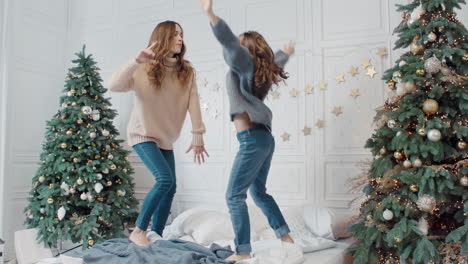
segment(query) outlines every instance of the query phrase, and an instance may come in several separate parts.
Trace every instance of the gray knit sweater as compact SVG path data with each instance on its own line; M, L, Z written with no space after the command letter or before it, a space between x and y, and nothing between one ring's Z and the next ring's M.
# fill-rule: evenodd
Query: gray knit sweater
M215 36L221 44L223 48L223 52L226 63L229 65L230 69L227 75L227 89L230 105L231 122L236 114L246 113L249 115L251 122L265 125L270 131L272 126L272 112L264 103L264 102L253 94L255 88L254 83L255 63L248 49L242 46L238 37L234 35L229 27L224 20L220 19L218 23L212 27ZM275 55L275 63L283 69L290 56L280 50Z

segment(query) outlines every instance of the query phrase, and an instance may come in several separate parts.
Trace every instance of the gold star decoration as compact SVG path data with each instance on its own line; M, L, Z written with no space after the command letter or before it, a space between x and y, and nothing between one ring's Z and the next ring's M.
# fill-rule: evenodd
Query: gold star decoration
M332 111L332 113L336 115L337 117L343 113L343 107L341 106L335 106Z
M358 68L359 67L351 66L348 72L351 76L355 76L359 73Z
M371 67L367 69L367 71L366 75L367 75L371 78L373 78L376 73L377 75L377 72L376 72L374 67Z
M310 84L308 84L304 90L305 94L308 95L312 94L313 92L313 86Z
M279 99L280 95L281 94L277 91L273 91L271 94L273 99Z
M289 93L291 97L297 97L299 93L300 92L296 89L295 88L291 89Z
M323 120L317 120L316 124L315 125L319 128L324 128L325 126L325 121Z
M290 137L290 134L286 132L284 132L281 136L284 142L285 141L289 141Z
M325 91L327 88L327 84L328 86L327 82L323 81L322 80L319 84L319 89L323 91Z
M371 60L369 59L367 59L363 61L361 65L364 66L362 67L366 69L371 66L371 62L370 62Z
M338 76L337 74L335 78L337 82L337 83L341 83L345 82L344 75L345 74L338 74Z
M307 136L311 134L311 128L306 126L305 126L303 130L302 128L302 132L304 133L304 136Z
M385 48L378 48L376 54L381 56L382 57L386 56L387 54L387 49Z
M355 88L354 88L352 89L351 90L350 96L351 95L355 99L359 96L361 95L359 89Z

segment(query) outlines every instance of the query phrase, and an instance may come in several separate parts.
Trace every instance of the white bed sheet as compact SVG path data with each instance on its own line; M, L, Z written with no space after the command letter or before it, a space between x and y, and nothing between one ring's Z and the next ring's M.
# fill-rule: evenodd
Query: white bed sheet
M305 260L303 264L318 264L316 263L325 264L341 264L345 263L345 258L347 251L355 241L353 237L345 239L334 241L338 244L336 247L327 249L321 250L314 252L304 254L304 258Z

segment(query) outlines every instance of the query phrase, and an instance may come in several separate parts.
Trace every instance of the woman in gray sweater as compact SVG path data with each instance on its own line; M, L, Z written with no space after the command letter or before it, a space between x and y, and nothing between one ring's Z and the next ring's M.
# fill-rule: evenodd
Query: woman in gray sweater
M213 0L199 0L203 10L210 19L213 33L222 46L225 60L230 68L227 77L227 91L229 96L231 121L234 122L240 147L233 165L226 194L226 198L235 234L236 254L231 255L227 260L236 261L250 258L252 250L250 240L250 224L246 202L247 190L250 189L251 195L257 206L259 206L267 218L277 237L284 241L294 243L290 235L290 230L277 204L271 195L266 193L266 182L275 146L275 142L271 132L272 111L264 104L264 100L272 86L288 78L287 74L283 71L283 67L294 52L294 45L290 43L283 49L274 54L266 41L259 33L251 31L241 34L239 38L233 34L228 25L213 12Z

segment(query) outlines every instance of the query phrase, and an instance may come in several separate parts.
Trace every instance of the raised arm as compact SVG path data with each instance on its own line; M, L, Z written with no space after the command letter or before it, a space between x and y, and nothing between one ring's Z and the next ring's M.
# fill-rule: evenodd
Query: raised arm
M114 72L109 79L108 84L109 90L115 92L125 92L133 90L133 74L138 67L139 64L150 63L155 62L154 58L155 54L152 50L157 44L156 42L147 48L140 50L136 57L131 59L128 63L123 66L117 71Z
M223 48L223 51L226 62L230 67L234 71L238 73L248 72L252 72L254 68L254 63L249 51L244 47L240 43L239 38L234 34L225 21L219 18L214 12L212 8L212 0L200 0L200 4L203 10L209 18L211 22L211 26L214 34L217 40L219 41Z

